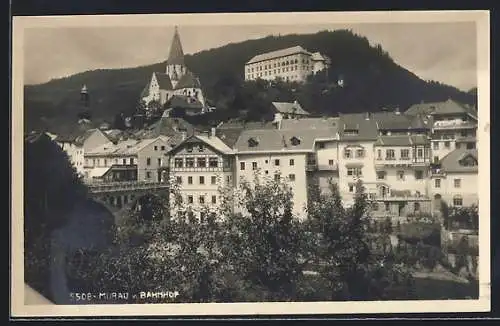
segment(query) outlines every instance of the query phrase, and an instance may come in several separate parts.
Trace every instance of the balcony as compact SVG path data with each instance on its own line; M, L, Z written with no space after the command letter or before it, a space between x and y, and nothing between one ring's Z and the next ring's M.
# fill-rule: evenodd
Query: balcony
M117 192L121 192L138 191L145 190L166 189L170 188L168 183L151 182L145 181L140 182L134 181L125 181L123 182L90 182L86 184L90 192L94 194L100 193Z
M433 128L435 130L444 130L463 129L472 129L477 128L477 124L473 122L460 120L461 119L456 119L458 120L453 120L437 121L434 123Z
M335 162L332 164L317 164L317 170L322 171L334 171L338 170L338 164L339 163Z
M381 166L400 167L411 166L412 162L411 158L409 157L405 158L385 157L387 158L377 158L375 161L375 165L377 166Z

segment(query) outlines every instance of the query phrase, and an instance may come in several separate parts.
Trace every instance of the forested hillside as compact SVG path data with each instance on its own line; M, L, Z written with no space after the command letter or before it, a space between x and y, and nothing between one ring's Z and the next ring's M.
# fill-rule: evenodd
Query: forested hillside
M439 101L451 98L464 103L475 104L476 98L475 91L463 92L453 87L430 81L424 81L406 69L396 64L380 46L371 46L368 39L345 30L329 32L325 31L314 34L274 36L232 44L186 56L186 64L200 79L210 101L217 106L218 112L210 118L217 120L243 116L251 120L262 119L271 101L299 100L304 108L316 114L331 115L342 112L376 111L383 107L404 109L414 103L425 101ZM164 63L132 68L88 71L39 85L25 86L25 124L27 129L34 129L46 124L70 123L76 119L80 88L86 83L90 94L93 120L111 122L117 113L131 114L136 108L140 93L148 81L153 71L164 71ZM303 85L281 83L243 83L244 63L256 54L296 45L300 45L310 51L320 51L331 58L332 65L328 72L311 79ZM336 86L339 79L344 81L343 87Z

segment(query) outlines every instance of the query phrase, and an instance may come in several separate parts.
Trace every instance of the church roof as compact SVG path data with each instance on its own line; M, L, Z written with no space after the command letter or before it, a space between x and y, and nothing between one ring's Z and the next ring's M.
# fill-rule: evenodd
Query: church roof
M175 30L171 45L170 50L169 56L167 60L167 64L185 65L184 64L184 55L180 38L177 27L175 27Z
M201 84L198 78L191 73L192 72L188 72L182 76L179 81L176 85L175 89L190 88L201 88Z
M168 74L164 73L155 72L155 75L160 89L163 90L172 90L173 88L170 78Z
M169 108L192 109L197 109L201 111L203 108L203 104L198 100L194 98L186 96L180 95L175 95L169 100L168 105Z

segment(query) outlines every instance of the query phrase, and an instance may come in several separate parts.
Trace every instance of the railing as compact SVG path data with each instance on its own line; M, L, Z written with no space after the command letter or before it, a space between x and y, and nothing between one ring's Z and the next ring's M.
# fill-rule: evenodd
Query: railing
M331 165L329 164L319 164L317 165L317 169L321 171L331 171L338 170L338 163L335 163Z
M433 126L434 129L444 129L465 128L474 128L478 125L474 123L469 121L436 121Z
M169 187L169 183L151 182L144 181L138 182L134 181L132 182L126 181L128 182L114 182L92 183L87 183L87 188L88 186L90 192L93 193L114 192L119 191L149 190L154 189L164 189Z

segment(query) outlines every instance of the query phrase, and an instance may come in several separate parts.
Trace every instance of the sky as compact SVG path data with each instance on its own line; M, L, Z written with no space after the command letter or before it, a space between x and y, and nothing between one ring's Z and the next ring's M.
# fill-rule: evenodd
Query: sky
M314 25L310 24L276 25L196 26L191 25L179 26L179 31L185 54L190 54L231 43L235 43L250 39L258 39L269 35L308 34L323 30L348 29L367 38L373 44L379 44L388 52L395 62L425 80L435 80L458 88L465 91L477 86L476 68L477 64L477 39L475 22L450 22L448 23L382 23ZM24 76L26 84L35 84L93 69L126 68L152 64L166 60L174 30L174 26L142 27L93 27L56 27L27 28L24 32Z

